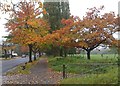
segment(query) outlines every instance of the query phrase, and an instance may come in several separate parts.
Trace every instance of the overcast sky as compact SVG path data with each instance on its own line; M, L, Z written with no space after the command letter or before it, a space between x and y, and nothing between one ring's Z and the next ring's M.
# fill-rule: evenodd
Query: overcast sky
M69 0L70 8L71 15L78 16L82 18L85 14L85 13L87 10L87 8L97 7L101 7L99 6L103 5L105 6L104 12L103 10L103 13L106 12L114 11L117 15L118 13L118 3L120 0ZM6 22L4 18L9 16L4 14L3 16L0 12L1 19L0 20L0 44L3 38L1 37L7 35L7 33L5 32L6 28L5 30L3 23L4 25L5 23ZM0 2L1 2L5 0L0 0ZM16 1L18 0L14 0L12 1Z

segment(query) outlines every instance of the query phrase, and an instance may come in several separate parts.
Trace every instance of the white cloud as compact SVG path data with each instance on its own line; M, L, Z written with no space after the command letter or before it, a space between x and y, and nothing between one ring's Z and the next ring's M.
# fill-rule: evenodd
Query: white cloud
M112 35L117 39L120 40L120 32L116 32L115 34Z
M117 15L118 13L118 4L119 0L69 0L70 6L70 10L72 15L74 15L82 17L84 16L86 11L87 11L87 8L97 7L101 7L99 6L103 5L105 6L105 8L103 12L107 12L114 11Z

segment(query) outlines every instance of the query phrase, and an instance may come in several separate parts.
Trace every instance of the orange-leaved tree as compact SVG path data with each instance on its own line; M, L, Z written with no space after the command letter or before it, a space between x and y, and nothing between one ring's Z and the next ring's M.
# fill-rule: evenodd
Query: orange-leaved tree
M30 2L24 1L23 3L22 1L15 4L14 5L12 12L12 18L8 20L8 22L6 24L6 28L8 28L8 30L12 36L11 41L11 42L16 43L22 45L27 45L29 48L29 62L32 62L32 57L31 59L32 51L32 47L35 46L35 42L36 43L41 39L42 41L42 37L46 35L48 33L49 27L49 26L45 20L41 18L41 14L46 13L46 12L42 7L42 3L40 2Z
M61 48L59 50L60 56L63 56L63 53L66 58L67 54L67 49L71 47L72 47L73 43L72 41L75 40L75 39L77 35L74 35L76 31L76 29L73 29L69 27L74 27L76 23L74 23L74 21L73 17L69 17L71 18L67 20L63 19L62 20L61 22L63 23L64 27L59 29L60 30L56 30L52 32L52 33L45 36L44 39L46 40L46 44L51 45L52 45L52 47L60 46L59 47Z
M99 7L101 8L95 8L97 7L91 8L90 7L89 12L87 12L87 15L81 19L79 17L75 17L73 18L74 20L74 26L72 26L68 24L69 28L71 28L71 30L74 30L75 34L74 34L75 36L71 39L73 39L72 42L72 46L77 48L81 48L85 50L87 53L87 58L90 59L90 52L94 49L101 45L101 44L110 45L114 43L115 39L113 36L113 35L117 30L116 25L117 27L116 22L116 18L114 12L108 13L103 14L105 15L101 15L100 11L103 9L103 6ZM66 21L68 21L67 19Z
M22 54L25 54L29 52L29 50L28 46L20 46L20 50Z

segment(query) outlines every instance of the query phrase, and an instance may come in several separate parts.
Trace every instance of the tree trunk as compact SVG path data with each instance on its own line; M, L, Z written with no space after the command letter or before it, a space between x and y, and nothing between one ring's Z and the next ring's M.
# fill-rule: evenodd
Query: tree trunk
M87 50L87 59L90 60L90 50Z
M67 57L67 50L68 49L64 48L64 57Z
M7 51L8 50L4 49L4 55L7 60Z
M60 47L60 56L63 57L63 49L64 48Z
M67 53L66 50L64 55L66 56L64 57L67 57Z
M32 62L32 44L30 44L28 45L29 49L29 62Z
M12 59L13 56L12 53L13 50L11 48L11 55L10 53Z
M41 57L41 52L39 50L39 57Z
M36 59L36 53L34 51L34 62Z

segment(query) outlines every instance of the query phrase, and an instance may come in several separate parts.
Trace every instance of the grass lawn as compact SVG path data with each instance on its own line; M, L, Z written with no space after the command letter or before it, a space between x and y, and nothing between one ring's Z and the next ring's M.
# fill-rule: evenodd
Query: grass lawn
M113 54L109 54L105 55L102 57L98 54L93 54L95 55L91 55L91 60L87 60L85 56L84 58L81 56L82 57L78 56L71 56L64 58L58 57L54 58L52 57L48 57L49 67L56 71L61 71L63 70L62 65L65 64L67 68L66 67L66 72L69 73L81 74L81 75L85 74L86 75L80 78L77 78L65 79L62 81L60 82L63 84L70 83L74 84L78 81L81 80L81 81L77 83L80 84L87 82L85 83L101 83L99 82L104 83L104 82L106 83L110 82L112 83L116 83L117 77L117 72L119 71L116 71L118 67L115 65L111 65L117 63L117 57L115 58ZM111 74L112 75L114 76L111 76L110 76ZM106 79L109 78L110 77L110 79ZM113 77L114 80L112 80ZM83 81L82 83L82 81L82 79ZM112 74L113 73L115 74ZM103 78L105 79L102 79ZM106 81L107 80L109 81Z
M107 73L101 74L88 74L84 76L82 76L78 78L72 78L64 79L59 83L62 84L117 84L118 82L118 67L111 67Z
M113 57L106 57L108 58L104 57L104 58L99 55L91 55L91 60L86 60L88 59L79 56L75 57L76 56L72 57L60 58L59 57L55 58L50 57L48 58L49 64L49 68L50 66L53 70L58 71L62 71L62 66L64 63L67 67L67 71L70 72L75 73L79 73L87 71L93 69L103 66L105 65L103 64L107 64L112 63L110 64L115 63L116 63L117 59ZM110 54L109 56L111 56ZM101 68L100 70L102 70ZM103 70L104 72L104 69Z

